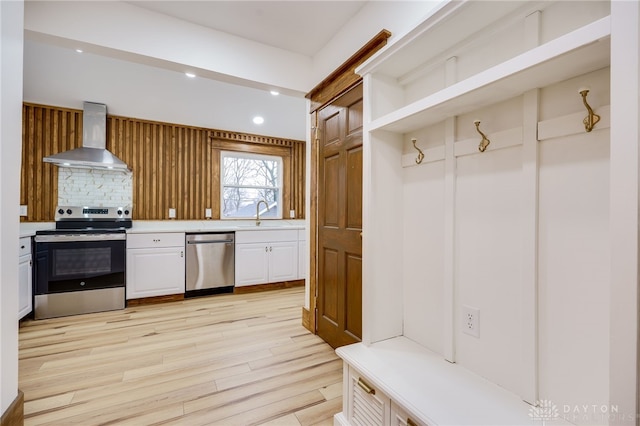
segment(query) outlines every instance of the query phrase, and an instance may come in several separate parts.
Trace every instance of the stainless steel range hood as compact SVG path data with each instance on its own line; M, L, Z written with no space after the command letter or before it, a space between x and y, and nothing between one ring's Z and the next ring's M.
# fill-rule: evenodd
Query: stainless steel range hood
M66 151L49 156L43 158L43 161L62 167L115 170L122 171L129 171L128 165L118 158L106 149L106 119L107 109L105 104L94 103L90 102L84 102L83 107L83 146L72 150Z

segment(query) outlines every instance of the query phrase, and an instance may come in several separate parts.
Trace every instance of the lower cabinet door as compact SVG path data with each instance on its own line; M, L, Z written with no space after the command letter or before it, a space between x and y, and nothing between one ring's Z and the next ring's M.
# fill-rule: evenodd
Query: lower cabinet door
M349 406L347 412L349 424L353 426L386 426L390 424L390 399L384 394L370 384L365 377L361 376L356 370L350 367L349 378L349 385L348 389L349 395Z
M184 248L169 247L165 248L127 249L127 271L126 275L127 299L141 298L185 293L185 267Z
M242 244L236 244L235 251L235 286L238 287L257 284L264 284L269 282L269 278L268 274L269 268L268 260L269 256L268 249L268 243L244 243Z
M19 271L18 280L19 284L18 289L18 319L21 319L32 311L32 293L33 289L32 282L32 273L31 269L32 265L31 259L32 261L31 255L19 257Z
M294 280L298 279L298 244L296 240L292 242L275 242L269 243L269 282L278 282Z

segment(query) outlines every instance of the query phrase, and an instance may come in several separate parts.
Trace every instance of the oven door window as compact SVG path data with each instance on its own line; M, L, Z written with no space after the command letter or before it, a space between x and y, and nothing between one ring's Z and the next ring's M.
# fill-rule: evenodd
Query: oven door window
M78 275L91 276L100 275L111 271L111 247L97 247L95 248L67 248L55 249L53 252L53 276L60 278L78 276Z

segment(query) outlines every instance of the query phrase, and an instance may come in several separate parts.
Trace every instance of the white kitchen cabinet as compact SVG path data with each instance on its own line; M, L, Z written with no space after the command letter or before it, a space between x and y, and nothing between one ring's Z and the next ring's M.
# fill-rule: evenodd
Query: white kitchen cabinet
M18 287L18 319L21 319L30 313L32 310L33 299L32 270L31 237L24 237L19 239L19 258Z
M132 299L185 293L185 233L141 233L139 234L128 234L127 239L127 246L126 299Z
M584 1L578 14L575 1L540 2L443 2L414 28L379 51L355 71L363 77L364 106L363 159L363 285L362 343L338 349L336 353L391 399L393 425L411 420L420 424L530 424L530 405L541 399L578 407L581 399L607 406L618 366L609 357L624 358L614 345L589 350L593 341L609 342L614 335L607 326L612 318L619 319L613 304L594 310L614 292L611 267L611 215L621 211L608 209L611 197L620 192L608 179L617 175L613 166L614 140L614 93L610 93L627 72L622 60L614 68L612 44L626 36L614 22L627 22L627 28L637 27L638 13L624 21L626 2ZM479 309L479 336L465 333L463 312L469 307ZM588 87L587 101L601 120L587 132L583 121L589 114L579 91ZM346 425L355 400L345 399L343 412L335 418ZM637 48L626 49L618 43L618 57L637 57ZM578 304L558 303L585 294ZM582 338L579 331L588 326L592 339ZM484 132L490 142L486 149L479 149ZM636 128L621 112L615 118ZM637 90L630 101L636 112ZM416 146L425 156L419 164ZM631 105L617 104L618 113ZM597 418L577 421L597 424ZM482 399L484 406L472 406Z
M298 279L306 279L307 255L306 230L302 229L303 230L298 230Z
M236 243L235 250L235 286L240 286L261 283L265 283L269 282L269 266L268 245L265 243L250 243L240 244Z
M289 281L298 279L298 243L296 230L267 230L263 231L236 231L235 271L236 279L235 283L237 287L260 284Z

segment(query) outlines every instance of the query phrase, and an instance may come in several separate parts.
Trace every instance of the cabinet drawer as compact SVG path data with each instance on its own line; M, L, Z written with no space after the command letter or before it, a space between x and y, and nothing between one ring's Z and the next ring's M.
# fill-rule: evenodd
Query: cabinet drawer
M430 426L417 420L413 417L406 411L392 401L391 404L391 426Z
M296 241L298 240L298 230L294 229L278 230L269 229L271 230L257 231L236 231L236 244L241 243L262 243L273 242Z
M31 237L24 237L19 239L19 256L22 256L31 254Z
M389 425L390 419L390 399L378 389L373 388L368 380L357 371L351 367L349 368L348 401L348 417L350 425L359 426L384 426Z
M175 247L184 247L185 243L185 233L155 233L149 234L143 233L127 234L127 249L146 248Z

